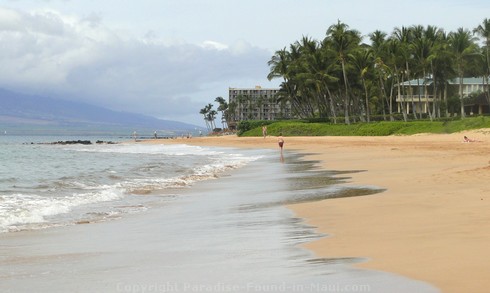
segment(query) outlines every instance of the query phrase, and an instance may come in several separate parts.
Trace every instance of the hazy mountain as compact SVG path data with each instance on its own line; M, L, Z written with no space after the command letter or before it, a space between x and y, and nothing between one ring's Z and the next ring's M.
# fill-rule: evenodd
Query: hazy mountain
M156 130L160 133L178 134L195 131L203 128L198 126L175 121L163 120L144 115L124 112L119 112L87 104L56 99L46 97L27 95L13 92L0 88L0 131L7 130L24 134L43 134L47 133L52 134L58 132L78 134L76 133L95 134L128 133L134 131L152 133Z

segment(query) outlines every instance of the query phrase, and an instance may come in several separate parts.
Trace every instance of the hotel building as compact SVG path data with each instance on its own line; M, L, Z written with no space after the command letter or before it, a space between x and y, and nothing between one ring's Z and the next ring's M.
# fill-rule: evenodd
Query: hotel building
M279 88L263 88L259 85L254 88L229 88L229 109L232 121L237 122L245 120L268 120L287 119L291 118L291 106L289 102L281 101L278 96Z

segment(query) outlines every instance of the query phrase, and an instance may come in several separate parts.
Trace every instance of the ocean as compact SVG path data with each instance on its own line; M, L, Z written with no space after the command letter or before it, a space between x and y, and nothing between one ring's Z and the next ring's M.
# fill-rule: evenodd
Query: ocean
M52 142L79 140L72 137L29 137L1 136L0 141L0 160L2 164L0 171L0 233L10 232L28 229L36 229L117 218L129 213L135 213L147 209L154 201L165 201L165 194L170 190L185 188L198 181L215 178L227 170L237 168L261 157L254 155L246 156L212 149L186 145L147 145L128 143L119 138L81 138L92 141L91 145L74 144L60 145ZM95 144L97 140L113 143Z
M283 161L276 150L186 146L184 138L181 144L146 144L130 142L120 138L80 138L94 142L98 140L116 142L116 144L64 145L49 142L76 140L72 137L28 137L2 136L0 143L0 292L401 292L439 292L436 288L424 283L388 273L357 269L351 265L367 260L356 256L334 259L318 258L300 244L327 236L319 234L286 208L286 204L345 196L360 196L380 191L372 188L346 186L341 184L350 174L316 169L316 164L293 152L286 152Z

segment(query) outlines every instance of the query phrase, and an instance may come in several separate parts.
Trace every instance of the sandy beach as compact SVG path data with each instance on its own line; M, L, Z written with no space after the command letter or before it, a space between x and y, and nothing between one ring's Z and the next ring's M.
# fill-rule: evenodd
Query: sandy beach
M322 168L341 171L360 171L349 175L348 185L377 187L387 189L381 193L360 197L332 199L289 206L296 214L328 236L303 245L320 257L360 257L368 260L356 266L390 272L430 283L444 292L488 292L490 287L489 273L490 245L490 186L488 182L490 175L490 130L483 129L474 131L454 134L375 137L285 137L285 150L306 153L308 159L318 160ZM154 140L145 143L183 143L197 145L257 148L278 148L276 137L240 138L233 136L167 140ZM463 134L480 142L463 143Z

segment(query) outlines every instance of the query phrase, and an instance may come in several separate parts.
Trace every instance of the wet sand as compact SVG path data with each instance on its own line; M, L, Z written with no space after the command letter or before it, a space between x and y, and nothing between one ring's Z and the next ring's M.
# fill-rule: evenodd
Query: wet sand
M301 245L318 240L322 235L287 208L286 204L315 202L328 196L337 197L341 195L360 195L369 190L336 184L350 179L352 173L324 171L316 167L318 161L305 159L294 152L286 152L282 163L274 150L259 148L239 151L248 155L260 155L261 159L212 180L201 181L188 188L163 191L154 198L147 211L128 215L110 221L0 234L0 292L7 292L182 292L365 292L392 293L394 288L401 293L434 293L439 291L429 284L391 273L362 269L351 266L365 260L354 255L334 257L316 255Z
M289 205L293 211L328 237L312 241L304 245L318 256L331 258L342 257L366 258L368 260L355 266L390 272L431 283L445 292L490 292L490 282L488 278L490 271L490 191L490 130L483 129L453 134L375 137L285 137L285 149L309 154L308 159L319 160L321 167L330 170L348 171L357 170L361 171L349 175L346 185L371 186L387 189L384 192L362 197L341 198ZM197 145L222 146L254 148L275 148L280 156L276 138L238 138L233 136L173 140L165 143L183 143ZM463 143L463 134L481 142ZM147 143L162 143L156 141Z

